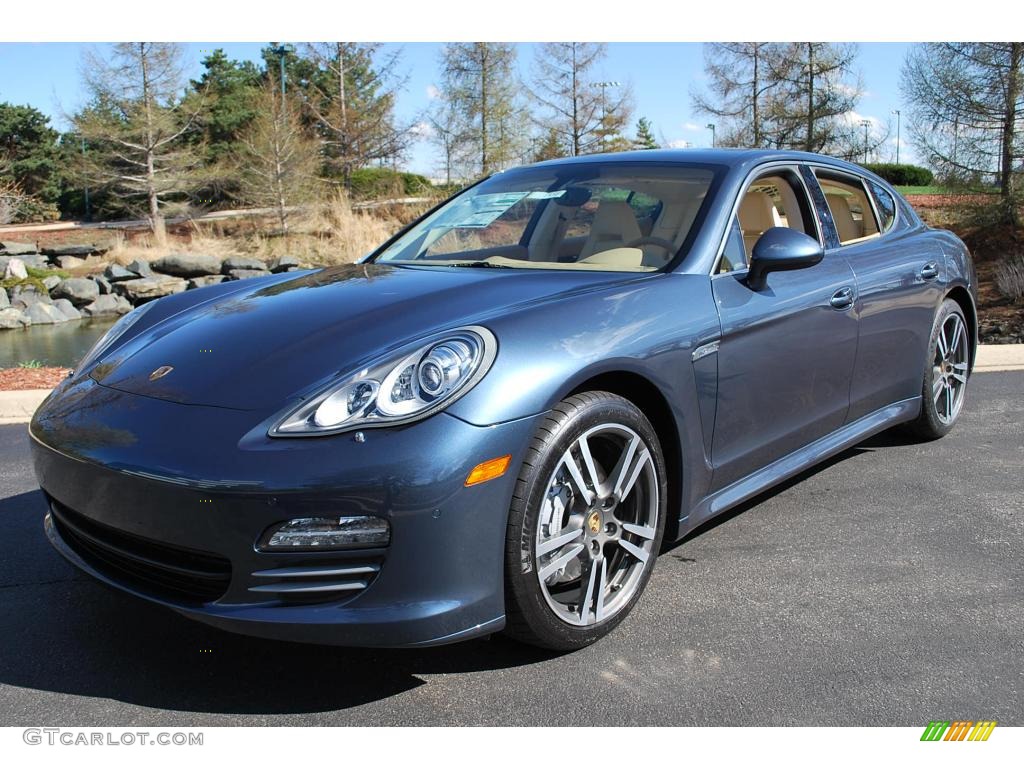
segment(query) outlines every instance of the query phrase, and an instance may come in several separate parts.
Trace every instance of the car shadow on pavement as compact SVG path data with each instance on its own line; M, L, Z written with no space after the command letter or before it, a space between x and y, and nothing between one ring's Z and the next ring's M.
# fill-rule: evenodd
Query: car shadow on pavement
M875 436L857 445L843 451L761 493L704 523L686 534L679 540L665 544L662 548L662 554L669 552L758 506L766 500L780 494L811 477L835 465L854 458L859 455L870 452L877 448L904 445L910 442L904 442L902 437L892 437L886 432Z
M534 665L560 656L499 637L434 648L403 650L349 648L280 642L232 634L183 618L174 612L105 587L66 563L47 543L41 524L46 503L36 490L0 500L0 523L9 534L0 549L0 684L76 696L109 699L169 711L241 715L302 714L340 710L388 698L425 684L422 675L468 673ZM838 455L705 524L668 548L669 552L822 470L886 443L865 443ZM0 713L0 724L9 724L11 713Z
M500 639L471 641L454 646L406 650L344 648L272 641L227 633L184 618L173 612L105 587L66 563L46 540L41 524L46 504L38 491L0 499L0 520L9 534L0 551L0 684L93 698L105 698L147 707L174 711L234 714L297 714L341 710L400 694L424 684L419 675L461 673L516 667L546 661L559 655ZM9 725L14 713L0 712L0 724Z

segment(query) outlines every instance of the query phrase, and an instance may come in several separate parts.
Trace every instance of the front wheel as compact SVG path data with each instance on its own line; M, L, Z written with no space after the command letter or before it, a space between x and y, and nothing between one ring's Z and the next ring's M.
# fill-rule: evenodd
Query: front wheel
M641 411L628 400L606 392L590 392L568 398L555 407L543 422L528 449L510 509L506 551L506 633L526 643L557 650L571 650L588 645L611 631L633 608L650 577L664 532L667 493L664 459L655 432Z
M925 440L937 439L948 433L956 423L963 406L968 378L970 347L966 322L960 305L948 298L940 307L935 319L931 337L929 358L924 371L922 393L922 409L917 419L908 425L914 435Z

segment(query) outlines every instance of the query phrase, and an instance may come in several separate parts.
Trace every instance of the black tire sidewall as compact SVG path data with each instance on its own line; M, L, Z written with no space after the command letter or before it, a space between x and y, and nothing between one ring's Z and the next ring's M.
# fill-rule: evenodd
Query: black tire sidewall
M664 533L667 507L666 469L661 447L653 427L636 406L619 396L602 392L590 392L564 400L552 413L554 417L541 426L531 447L537 449L538 461L530 465L524 464L509 520L506 572L508 609L528 627L528 637L521 631L512 634L535 644L554 649L569 650L586 646L608 633L628 615L643 592L652 572ZM598 623L583 628L570 625L556 616L544 598L535 569L536 529L543 498L547 491L548 482L563 454L582 433L603 423L617 423L631 428L641 437L651 454L658 481L658 524L651 556L646 565L637 589L627 604L612 616Z
M943 326L950 315L956 314L964 325L965 329L969 328L960 306L954 300L946 299L940 306L935 318L930 336L923 377L921 414L914 424L914 431L921 437L928 439L938 439L949 433L958 421L959 415L948 424L941 421L932 393L934 378L933 362L938 336ZM963 396L966 398L966 389Z

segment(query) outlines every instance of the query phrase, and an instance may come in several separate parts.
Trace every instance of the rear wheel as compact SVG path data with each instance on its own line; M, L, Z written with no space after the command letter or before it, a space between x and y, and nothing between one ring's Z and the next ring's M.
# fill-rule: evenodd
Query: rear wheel
M925 440L937 439L948 433L956 423L964 403L968 378L970 347L967 324L960 306L954 300L946 299L940 307L935 319L931 337L931 352L924 372L922 392L922 409L917 419L907 426L914 435Z
M506 552L506 591L507 633L519 640L551 649L569 650L586 646L611 631L632 609L647 583L662 540L667 496L664 461L654 429L635 405L620 397L606 392L591 392L568 398L553 409L533 439L522 468L510 510Z

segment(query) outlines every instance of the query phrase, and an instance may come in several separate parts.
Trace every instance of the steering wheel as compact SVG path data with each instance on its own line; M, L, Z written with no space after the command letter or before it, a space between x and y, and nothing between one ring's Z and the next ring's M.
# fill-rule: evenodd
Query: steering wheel
M632 240L621 247L632 248L648 245L651 245L663 248L666 252L666 256L671 256L674 251L676 246L672 242L662 238L650 236L646 236Z

